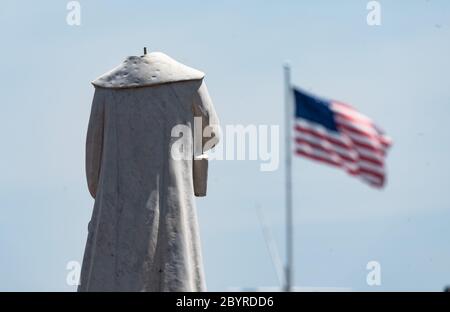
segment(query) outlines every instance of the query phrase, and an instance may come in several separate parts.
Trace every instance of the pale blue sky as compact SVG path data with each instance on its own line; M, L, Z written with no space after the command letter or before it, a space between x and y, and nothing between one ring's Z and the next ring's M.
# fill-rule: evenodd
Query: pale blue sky
M346 287L362 291L395 290L442 290L450 281L450 199L447 192L450 188L450 106L450 3L446 0L382 1L382 26L370 28L366 23L366 1L223 1L81 1L81 26L67 26L66 21L66 1L2 1L0 16L0 69L0 138L2 155L0 167L0 290L74 291L75 287L66 285L66 262L73 260L81 261L93 202L86 187L84 169L84 143L93 91L90 81L119 63L128 55L141 55L143 46L167 53L176 59L206 72L208 85L222 124L270 124L283 126L283 94L282 63L290 59L293 82L320 95L348 102L377 121L395 141L387 162L389 174L387 188L377 191L335 169L298 158L293 162L295 221L295 285ZM260 172L258 161L214 161L211 166L208 198L197 199L207 282L210 290L225 290L232 287L279 286L265 246L255 207L261 206L270 222L281 253L284 257L284 167L272 173ZM379 288L366 285L366 263L372 260L381 262L382 284Z

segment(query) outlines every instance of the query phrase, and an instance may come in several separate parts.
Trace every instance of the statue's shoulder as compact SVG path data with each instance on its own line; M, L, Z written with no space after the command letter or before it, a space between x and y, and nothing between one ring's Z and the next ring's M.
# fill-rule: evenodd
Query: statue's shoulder
M132 56L128 57L118 66L91 82L95 87L120 89L121 88L133 88L150 86L181 81L198 80L203 79L205 75L202 71L192 68L181 63L161 52L154 52L141 56Z

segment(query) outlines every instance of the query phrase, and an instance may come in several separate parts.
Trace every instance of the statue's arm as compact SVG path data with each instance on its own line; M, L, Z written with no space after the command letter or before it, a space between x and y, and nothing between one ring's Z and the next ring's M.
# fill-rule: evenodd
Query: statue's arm
M101 96L101 90L97 89L95 92L92 104L90 117L88 127L86 142L86 170L87 182L89 191L94 199L96 196L100 173L103 142L104 120L104 105L103 96Z
M202 141L202 153L203 153L214 147L220 140L219 125L219 121L215 109L204 80L203 79L197 91L194 95L193 105L194 117L201 117L202 125L203 136Z
M208 171L208 159L206 152L217 144L219 140L219 123L216 112L204 81L202 79L200 86L194 95L193 102L193 107L194 117L197 117L197 121L201 120L202 139L201 150L197 151L194 143L193 168L193 176L194 194L199 197L206 196Z

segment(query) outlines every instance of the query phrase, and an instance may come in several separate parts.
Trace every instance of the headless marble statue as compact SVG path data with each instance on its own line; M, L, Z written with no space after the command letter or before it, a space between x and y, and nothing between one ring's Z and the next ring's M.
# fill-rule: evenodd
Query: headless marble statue
M193 126L194 117L200 117L204 128L217 142L218 138L218 120L204 81L204 73L177 62L163 53L154 52L145 55L128 57L122 64L94 81L95 91L88 128L86 147L86 167L88 188L95 201L92 217L88 226L88 235L78 291L205 291L205 285L198 225L194 200L194 196L206 196L207 162L204 158L173 159L170 149L176 140L170 133L176 125ZM187 137L188 143L194 144L192 137Z

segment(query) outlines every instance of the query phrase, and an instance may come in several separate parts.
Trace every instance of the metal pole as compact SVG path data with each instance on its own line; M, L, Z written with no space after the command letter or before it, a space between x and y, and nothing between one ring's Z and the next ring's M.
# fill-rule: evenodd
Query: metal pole
M290 67L287 62L284 66L285 101L285 144L286 148L285 153L285 161L286 195L286 238L286 265L285 291L292 291L293 278L293 222L292 199L292 149L291 145L292 139L292 127L291 122L293 117L292 106L292 91L290 79Z

